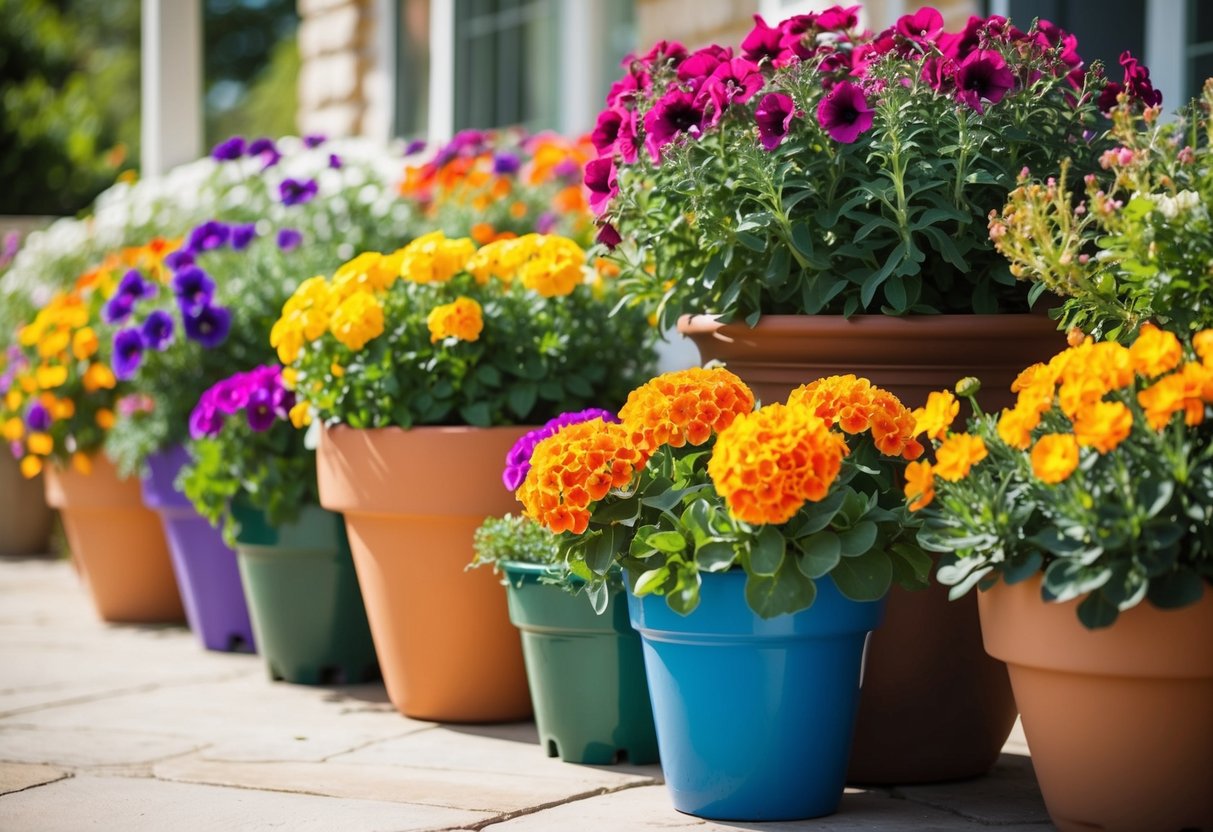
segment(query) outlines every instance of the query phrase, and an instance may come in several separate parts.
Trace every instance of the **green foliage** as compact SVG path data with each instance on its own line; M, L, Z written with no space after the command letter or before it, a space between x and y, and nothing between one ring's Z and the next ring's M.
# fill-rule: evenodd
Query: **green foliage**
M257 72L255 79L237 104L231 108L210 114L207 134L219 140L231 135L264 136L290 135L297 131L298 99L298 81L301 64L295 37L284 37L272 47L265 65Z
M1068 165L1033 170L1034 181L1021 180L992 227L1000 251L1011 261L1015 275L1067 298L1060 315L1064 324L1104 337L1130 341L1142 322L1153 321L1183 336L1213 325L1213 153L1213 81L1209 79L1201 100L1188 103L1176 121L1162 122L1156 110L1143 115L1126 101L1113 112L1115 146L1104 153L1102 163L1116 178L1110 183L1089 176L1080 194L1071 190L1073 172Z
M476 530L473 542L475 555L472 566L491 564L495 568L507 561L554 565L560 562L556 536L532 520L522 515L508 514L502 517L490 517Z

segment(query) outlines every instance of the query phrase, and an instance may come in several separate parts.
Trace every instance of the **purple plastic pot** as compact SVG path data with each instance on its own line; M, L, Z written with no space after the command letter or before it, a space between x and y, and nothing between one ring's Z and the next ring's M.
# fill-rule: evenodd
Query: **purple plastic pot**
M212 527L173 486L179 470L189 461L184 447L177 446L148 457L148 469L142 480L143 503L160 515L166 532L172 561L190 627L200 637L206 649L235 652L255 652L254 639L235 552L224 544L220 531Z

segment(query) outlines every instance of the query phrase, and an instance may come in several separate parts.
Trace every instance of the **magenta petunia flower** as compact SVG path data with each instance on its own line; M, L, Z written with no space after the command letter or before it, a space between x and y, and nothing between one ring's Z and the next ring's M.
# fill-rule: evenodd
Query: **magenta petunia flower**
M591 209L600 214L604 207L618 192L617 176L613 157L601 157L586 164L584 184L590 192L589 202Z
M783 34L780 28L769 26L761 15L754 14L755 26L741 43L741 49L744 57L756 63L766 60L770 62L774 62L783 57L786 51L781 43Z
M601 227L595 241L604 245L613 250L618 246L622 239L616 228L610 223L604 223Z
M764 96L759 102L755 110L755 119L758 125L761 144L768 151L774 150L786 136L796 115L793 101L790 96L780 93L771 93Z
M784 53L781 63L790 61L794 58L802 60L806 60L814 56L816 44L815 37L805 37L813 34L817 23L817 14L809 14L795 15L784 20L779 26L781 33L780 45Z
M684 82L693 92L697 92L706 80L721 64L729 61L732 57L732 48L712 44L693 53L680 64L677 71L677 76L679 80Z
M1014 77L1002 54L992 50L976 50L968 55L959 65L956 75L957 99L979 113L984 113L983 100L996 105L1014 85Z
M205 395L192 410L189 420L189 430L191 438L197 440L218 435L223 426L224 420L223 414L217 411L212 401Z
M923 7L913 14L904 15L898 19L895 25L895 29L898 34L907 39L919 43L934 41L944 29L944 21L940 12L931 7Z
M764 77L756 64L745 58L736 58L718 65L702 86L697 98L702 103L710 102L712 106L709 124L715 125L725 110L734 102L745 103L759 91L765 82Z
M873 112L862 90L856 85L848 82L835 85L819 104L817 111L818 122L832 139L843 144L853 143L860 135L871 127L873 120Z
M956 81L957 65L952 59L941 55L932 55L924 60L922 64L921 75L922 80L938 93L948 95L955 89Z
M842 32L852 29L858 25L858 12L862 6L857 5L849 7L834 6L822 12L817 16L816 27L820 30L825 31Z
M606 422L618 423L619 419L611 412L603 409L591 408L580 411L563 413L547 422L542 426L526 433L518 439L507 454L502 480L506 489L512 492L517 490L524 481L531 466L531 460L535 447L543 440L555 434L563 427L600 418Z
M612 85L606 97L607 107L615 107L632 99L636 93L647 91L651 86L651 76L646 71L635 69L626 74Z
M702 133L704 118L704 110L702 105L696 103L694 95L689 92L678 90L668 91L644 117L644 126L647 136L645 144L653 161L658 164L661 159L661 149L680 135L687 134L697 137Z
M619 129L623 119L623 113L617 110L609 108L599 113L595 127L590 136L591 142L600 155L605 155L613 149L619 133Z
M249 394L246 412L247 421L251 429L255 432L263 432L269 429L276 420L276 415L271 391L263 387L260 387L252 390Z
M687 56L687 49L682 43L675 41L659 40L647 53L638 59L647 66L659 61L670 61L677 67Z

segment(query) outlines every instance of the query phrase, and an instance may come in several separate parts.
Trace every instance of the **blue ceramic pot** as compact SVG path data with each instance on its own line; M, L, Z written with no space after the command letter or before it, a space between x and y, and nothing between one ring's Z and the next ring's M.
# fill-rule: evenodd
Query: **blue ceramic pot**
M845 598L828 578L817 581L818 596L810 609L764 621L747 606L744 593L745 573L739 570L718 574L702 574L701 604L685 618L668 608L664 597L627 595L632 623L641 636L663 770L676 810L708 819L756 821L795 820L835 813L842 797L861 682L862 661L867 634L881 623L885 602L856 602Z

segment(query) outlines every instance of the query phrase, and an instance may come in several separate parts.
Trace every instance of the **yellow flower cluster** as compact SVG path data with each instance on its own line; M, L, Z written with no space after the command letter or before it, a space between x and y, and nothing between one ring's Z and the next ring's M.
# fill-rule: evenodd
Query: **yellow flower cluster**
M924 448L916 439L916 415L910 412L892 393L871 384L870 380L852 375L842 375L820 379L794 390L788 398L788 405L806 407L830 426L836 425L849 435L870 431L877 449L886 456L902 456L907 459L915 459L922 455Z
M473 299L462 296L451 303L438 306L431 310L427 318L427 323L431 336L431 343L435 343L449 337L462 341L472 342L478 340L484 324L481 305Z
M649 455L631 445L627 429L621 425L596 419L564 426L556 433L538 443L531 455L531 467L516 494L527 515L555 533L569 531L581 535L589 525L591 502L602 499L612 488L622 488L630 483L635 472L644 468Z
M725 500L731 515L739 520L756 524L781 524L791 519L806 501L818 501L825 497L841 468L841 463L848 450L844 439L808 408L794 404L774 403L753 412L739 415L719 433L708 464L708 471L717 491Z
M476 252L475 245L470 238L448 239L442 231L435 231L414 240L400 251L399 273L404 279L417 283L445 283L455 275L467 269L470 260Z
M739 415L751 413L754 407L754 394L736 375L722 368L693 368L661 375L632 391L619 414L634 446L649 455L664 445L681 447L688 443L695 446L705 444L712 435L726 429Z
M587 278L585 251L573 241L565 237L536 234L528 234L520 237L498 240L480 248L467 264L468 270L483 286L492 276L507 283L517 279L527 288L544 297L559 297L568 295Z
M357 292L344 299L333 312L329 325L329 329L337 340L351 350L360 350L371 340L382 334L384 330L384 313L382 303L373 295L367 292Z

